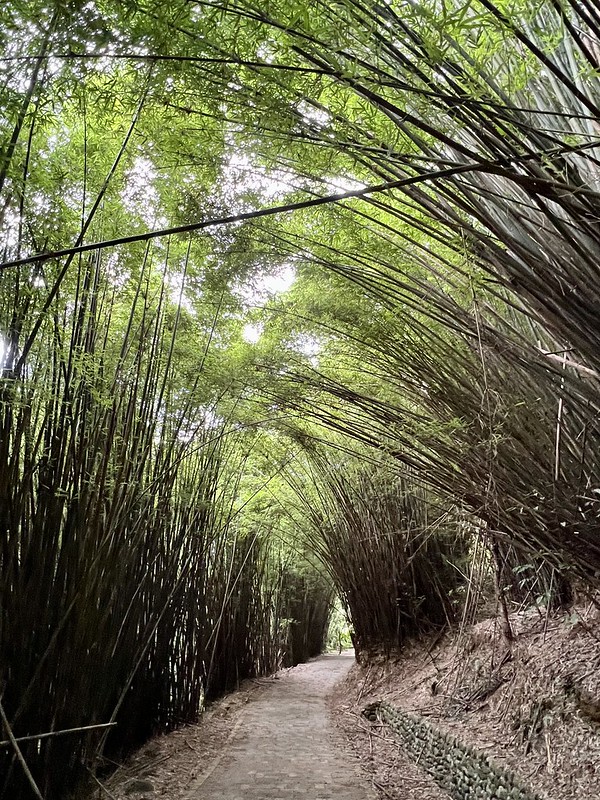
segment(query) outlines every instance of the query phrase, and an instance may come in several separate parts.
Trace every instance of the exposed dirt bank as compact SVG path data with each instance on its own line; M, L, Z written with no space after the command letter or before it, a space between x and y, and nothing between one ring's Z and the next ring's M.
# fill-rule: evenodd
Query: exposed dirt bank
M449 637L412 644L399 656L389 660L375 657L366 665L356 665L336 690L331 703L338 723L370 774L382 797L404 800L413 796L425 800L440 800L448 796L404 756L393 733L360 717L360 711L368 702L383 699L402 709L425 716L429 722L493 757L497 764L515 772L524 784L550 800L587 800L600 796L600 616L591 608L581 608L559 617L542 617L538 612L515 615L511 619L516 637L512 643L503 639L498 622L490 620L477 624L458 641Z

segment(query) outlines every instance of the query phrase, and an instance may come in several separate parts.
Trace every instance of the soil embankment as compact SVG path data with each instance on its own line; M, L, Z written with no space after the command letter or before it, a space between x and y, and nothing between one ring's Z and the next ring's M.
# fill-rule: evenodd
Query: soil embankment
M592 606L556 617L544 616L537 611L512 616L511 621L516 639L509 643L503 638L498 621L488 620L479 623L457 640L451 637L414 643L395 659L373 659L368 663L356 666L336 689L333 702L339 724L385 799L400 800L414 796L424 800L440 800L448 796L405 757L395 735L385 726L368 722L359 713L371 701L384 700L402 710L422 717L430 724L491 757L495 764L514 773L522 784L548 800L587 800L600 797L600 617Z

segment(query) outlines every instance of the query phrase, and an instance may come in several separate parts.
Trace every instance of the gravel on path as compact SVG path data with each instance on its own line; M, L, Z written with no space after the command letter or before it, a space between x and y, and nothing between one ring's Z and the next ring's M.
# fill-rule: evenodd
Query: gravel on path
M337 655L326 655L288 671L272 684L243 710L218 758L189 787L184 800L331 800L336 797L348 800L373 800L376 796L357 763L343 749L336 736L325 700L335 684L345 676L353 663L352 651Z

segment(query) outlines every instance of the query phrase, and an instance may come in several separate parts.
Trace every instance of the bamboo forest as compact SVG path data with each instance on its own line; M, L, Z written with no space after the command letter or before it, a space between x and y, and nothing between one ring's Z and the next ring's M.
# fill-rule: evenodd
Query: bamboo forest
M202 721L202 711L249 679L258 681L338 647L353 646L359 669L391 662L420 641L448 637L465 662L467 631L486 615L496 621L505 652L518 651L520 613L543 621L574 619L593 630L600 589L600 5L587 0L4 0L0 15L0 800L24 800L114 796L102 789L111 770L151 739ZM595 692L600 654L596 649L581 671ZM455 798L526 797L525 794L449 794Z

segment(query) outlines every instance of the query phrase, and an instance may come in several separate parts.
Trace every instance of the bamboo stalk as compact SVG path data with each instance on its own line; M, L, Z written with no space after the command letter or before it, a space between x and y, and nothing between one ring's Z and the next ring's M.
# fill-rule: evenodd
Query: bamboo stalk
M11 746L14 742L35 741L74 733L85 732L109 727L113 727L118 723L114 722L95 725L83 726L44 733L35 735L31 735L23 737L16 737L11 740L0 741L0 747Z
M19 747L17 739L14 736L4 710L3 704L0 699L0 717L9 739L9 743L13 748L16 756L22 768L28 782L34 794L39 800L43 800L43 797L27 764Z

